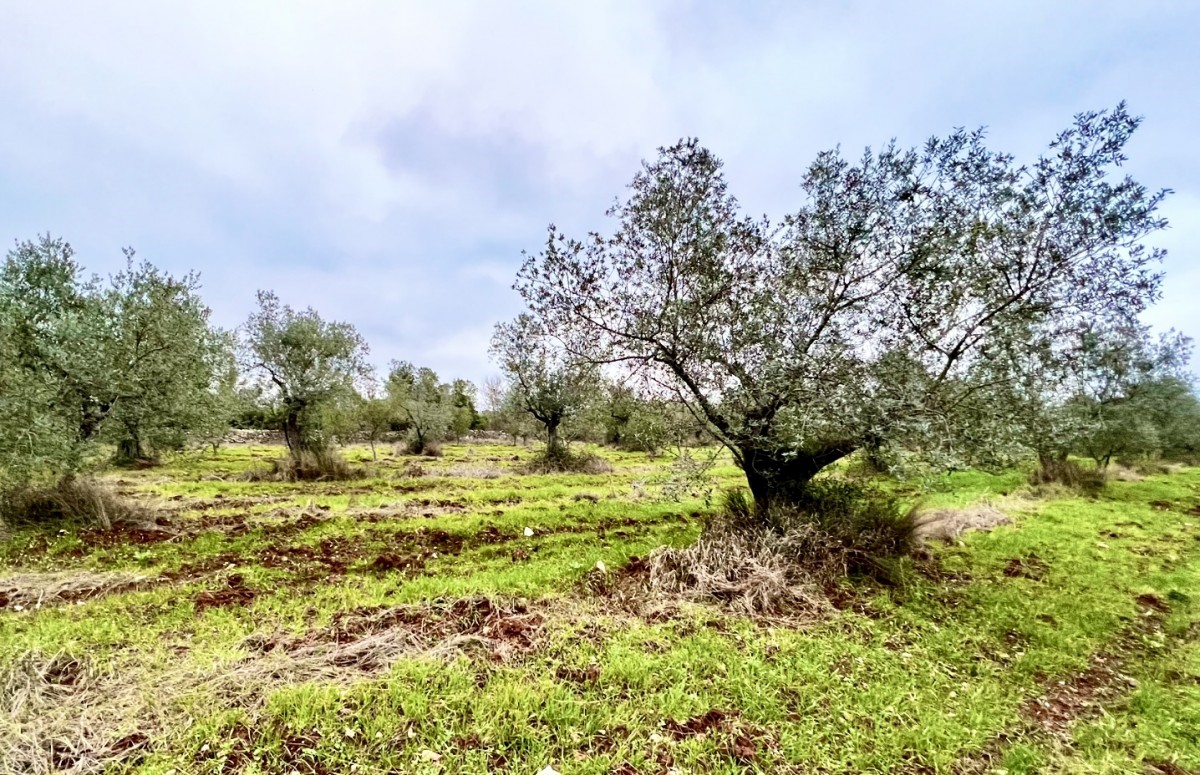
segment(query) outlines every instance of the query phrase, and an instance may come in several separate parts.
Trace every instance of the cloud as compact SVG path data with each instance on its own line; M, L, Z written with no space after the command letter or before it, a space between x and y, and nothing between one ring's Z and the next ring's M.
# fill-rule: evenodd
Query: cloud
M538 249L549 221L574 232L602 225L604 211L646 157L682 136L698 136L726 160L731 187L750 211L780 216L797 203L799 178L816 152L840 143L849 153L892 137L909 144L959 125L989 125L994 143L1028 158L1079 110L1110 106L1125 97L1148 120L1134 142L1128 170L1153 187L1173 187L1166 293L1152 320L1200 335L1200 314L1186 297L1195 284L1200 158L1191 146L1200 103L1199 58L1191 39L1200 11L1184 3L1018 2L980 6L941 0L913 4L756 2L732 4L685 0L661 2L401 4L284 2L221 6L205 3L18 4L7 9L0 55L0 202L0 237L23 238L48 229L71 239L88 268L109 272L119 264L122 244L172 270L200 269L217 319L234 326L250 311L255 288L275 288L287 302L355 323L371 341L375 359L428 360L447 375L479 378L492 370L485 351L491 325L519 308L510 286L522 249Z

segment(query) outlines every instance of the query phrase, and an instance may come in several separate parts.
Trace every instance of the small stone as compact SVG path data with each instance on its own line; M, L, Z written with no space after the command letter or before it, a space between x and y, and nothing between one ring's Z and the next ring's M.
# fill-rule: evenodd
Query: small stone
M533 537L534 533L533 529L529 527L525 527L523 532L526 537Z
M441 760L441 755L429 749L425 749L421 751L420 756L421 761L435 762Z

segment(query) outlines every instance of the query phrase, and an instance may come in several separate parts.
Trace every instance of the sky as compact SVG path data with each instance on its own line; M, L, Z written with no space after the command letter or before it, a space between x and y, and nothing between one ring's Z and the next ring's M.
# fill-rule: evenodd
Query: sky
M1167 249L1163 298L1145 320L1200 338L1200 46L1200 2L853 1L709 2L694 0L442 2L80 2L0 0L0 236L7 244L48 232L69 239L86 269L106 275L122 267L122 246L172 272L199 271L216 323L236 327L250 314L257 289L275 289L283 302L354 324L371 345L371 360L382 367L394 357L477 381L497 371L487 352L492 326L522 308L511 285L524 251L537 252L550 222L575 234L607 225L603 213L655 149L693 135L724 159L731 190L749 212L779 218L799 206L801 174L819 152L839 145L850 155L893 139L906 146L959 127L987 126L992 146L1030 161L1080 111L1110 108L1123 99L1146 120L1128 147L1127 171L1149 187L1173 189L1162 210L1172 227L1152 242Z

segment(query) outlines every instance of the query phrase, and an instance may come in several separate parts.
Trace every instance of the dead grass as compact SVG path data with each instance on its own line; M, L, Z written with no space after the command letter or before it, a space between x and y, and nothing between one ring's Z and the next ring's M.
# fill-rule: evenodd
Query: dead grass
M430 473L434 476L479 479L490 480L500 478L513 472L492 466L463 463L461 464L454 464L442 469L435 470Z
M748 615L808 614L816 617L832 607L822 593L820 581L824 571L797 562L797 554L805 553L813 538L795 533L781 536L767 531L721 531L705 533L691 546L685 548L659 547L648 556L649 586L655 593L694 601L722 603L737 612Z
M553 454L544 451L531 458L521 467L520 472L528 474L578 473L589 474L602 474L611 473L614 469L610 462L597 455L589 453L576 453L564 448Z
M134 573L114 571L102 572L83 570L71 570L45 573L19 573L0 578L0 610L34 610L55 604L75 602L117 591L131 589L147 578Z
M1108 479L1124 482L1136 482L1143 481L1145 477L1143 474L1131 468L1119 464L1110 466L1107 472Z
M994 505L985 502L965 509L940 509L921 511L915 521L914 539L920 544L925 544L935 541L953 542L965 533L971 531L990 530L999 526L1013 524L1009 515Z
M1061 485L1073 490L1089 495L1095 495L1103 490L1107 479L1105 471L1095 468L1082 466L1075 461L1069 460L1049 460L1040 465L1030 475L1029 483L1035 487L1050 485Z
M129 654L125 665L109 664L102 674L89 659L63 653L27 652L0 670L0 751L0 772L41 774L56 772L89 773L113 769L150 745L156 732L186 724L189 702L203 701L210 707L238 708L254 715L274 688L312 682L345 685L385 671L401 657L456 658L463 654L494 663L512 661L540 646L546 613L519 602L477 597L436 604L406 605L353 614L336 620L333 626L300 636L258 634L242 641L243 657L202 667L186 661L154 659L148 655Z
M0 497L0 522L13 526L38 526L63 525L110 530L116 525L149 523L153 521L148 510L123 498L112 488L89 479L69 479L50 486L24 488L7 493Z
M0 706L8 711L0 715L0 771L16 773L84 773L101 771L107 763L119 760L136 747L129 723L135 721L130 701L133 684L102 676L91 661L79 656L61 652L52 654L32 651L22 655L0 672Z

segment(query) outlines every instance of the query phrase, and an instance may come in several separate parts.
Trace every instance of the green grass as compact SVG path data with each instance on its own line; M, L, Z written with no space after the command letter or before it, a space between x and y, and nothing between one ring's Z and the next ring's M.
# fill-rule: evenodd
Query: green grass
M853 606L815 622L771 622L732 618L716 606L678 605L658 616L635 615L580 583L599 561L611 569L662 544L685 545L696 537L708 505L700 498L677 504L654 495L667 461L600 449L614 470L602 475L518 476L510 470L530 453L514 447L449 445L443 458L420 461L426 476L404 476L410 458L352 448L346 458L368 468L369 478L343 483L252 483L238 480L249 467L282 454L271 447L230 447L212 455L180 456L158 469L108 474L115 486L166 511L183 534L170 542L94 547L80 534L20 532L0 545L0 575L68 569L133 571L148 577L144 587L40 610L0 611L0 671L31 655L69 654L94 674L97 687L121 687L139 695L133 715L117 713L115 697L67 687L65 707L103 716L108 706L116 728L145 731L149 738L110 770L141 773L300 772L535 772L550 764L563 773L652 772L955 772L988 766L1012 772L1140 772L1147 761L1200 769L1200 515L1200 469L1112 485L1101 498L1020 498L1023 475L964 472L898 491L939 509L999 498L1017 523L936 551L938 573L910 567L900 588L856 587ZM446 606L482 594L510 607L520 597L538 622L529 644L501 654L475 641L432 654L416 651L373 670L313 676L258 669L281 656L254 644L324 638L351 613L404 605ZM1026 703L1089 665L1095 653L1115 661L1128 679L1104 701L1104 713L1082 712L1061 736L1030 721ZM197 597L224 589L232 573L255 595L243 604L197 610ZM417 570L375 571L379 557L419 557ZM719 486L736 486L740 474L726 460L714 471ZM13 712L9 726L29 734L38 724ZM679 725L710 715L704 734L690 734ZM1170 610L1146 616L1146 594ZM295 565L275 561L281 550L298 559ZM315 518L288 529L304 513Z

